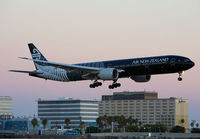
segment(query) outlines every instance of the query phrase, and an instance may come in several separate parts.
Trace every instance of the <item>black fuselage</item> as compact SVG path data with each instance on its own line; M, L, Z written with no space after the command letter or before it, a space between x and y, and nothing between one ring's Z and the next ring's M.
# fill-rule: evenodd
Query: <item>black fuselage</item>
M106 61L96 62L86 63L76 64L79 65L93 67L108 68L112 68L121 69L125 71L119 74L119 78L123 78L132 76L137 75L149 75L160 74L175 73L184 71L189 69L193 67L194 66L194 62L193 62L188 58L181 56L171 55L168 55L164 56L149 57L139 58L128 59L116 60Z

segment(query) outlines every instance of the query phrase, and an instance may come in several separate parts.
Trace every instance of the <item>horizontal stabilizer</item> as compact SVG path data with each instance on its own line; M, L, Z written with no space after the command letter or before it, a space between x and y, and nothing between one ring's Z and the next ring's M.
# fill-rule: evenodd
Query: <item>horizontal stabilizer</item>
M17 58L24 59L28 60L30 58L23 57L19 57Z
M16 70L8 70L11 72L16 72L23 73L36 74L42 74L42 72L32 71L28 71Z

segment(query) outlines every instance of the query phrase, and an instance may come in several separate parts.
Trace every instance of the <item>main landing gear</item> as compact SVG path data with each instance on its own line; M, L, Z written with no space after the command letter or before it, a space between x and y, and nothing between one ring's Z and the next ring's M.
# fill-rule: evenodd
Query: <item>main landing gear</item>
M113 82L113 84L108 86L109 89L113 89L121 86L121 84L119 83Z
M182 76L184 72L183 70L182 72L178 72L179 75L178 80L178 81L182 81L183 79L182 80Z
M100 86L102 86L102 83L97 81L93 82L95 83L88 85L91 87L89 88L94 88Z

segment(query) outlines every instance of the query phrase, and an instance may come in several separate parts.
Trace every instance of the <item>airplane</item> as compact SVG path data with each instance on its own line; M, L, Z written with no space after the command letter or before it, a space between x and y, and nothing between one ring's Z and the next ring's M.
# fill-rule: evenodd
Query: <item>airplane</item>
M117 82L119 78L130 78L136 82L146 82L150 81L152 75L161 74L178 73L178 81L182 81L182 74L187 70L193 67L195 63L186 57L174 55L170 55L150 57L138 58L125 59L105 61L85 63L73 64L67 64L52 62L48 61L39 50L35 47L33 43L28 44L32 57L33 58L20 57L21 59L30 60L34 62L36 70L31 71L13 70L8 71L14 72L27 73L31 76L45 79L46 80L52 80L66 82L72 81L89 80L93 81L93 83L89 85L90 88L94 88L100 86L102 86L102 82L99 82L99 80L106 81L113 81L113 83L107 87L110 89L113 89L121 86L121 84Z

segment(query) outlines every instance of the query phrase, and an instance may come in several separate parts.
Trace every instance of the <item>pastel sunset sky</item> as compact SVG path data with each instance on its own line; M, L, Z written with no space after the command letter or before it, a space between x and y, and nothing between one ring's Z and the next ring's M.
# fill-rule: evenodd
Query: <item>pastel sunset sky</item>
M15 115L21 115L32 116L37 113L37 102L38 98L47 99L56 99L60 97L86 98L89 99L101 99L101 95L110 94L117 91L154 91L158 92L160 98L164 98L175 97L189 99L189 118L200 121L200 113L199 109L200 101L200 22L200 0L169 0L165 1L157 0L96 0L75 0L71 1L67 0L54 1L48 0L20 0L16 1L8 0L0 0L0 46L1 50L0 59L0 96L11 96L13 99L13 110ZM166 55L171 54L186 56L196 63L195 67L185 72L182 83L177 81L178 74L154 75L149 83L136 83L130 79L120 79L119 82L122 83L122 87L110 91L107 87L112 82L105 82L102 87L92 89L88 88L91 81L72 82L66 83L51 81L30 77L27 74L13 73L8 72L9 69L34 70L34 66L32 62L18 59L19 56L31 57L27 45L30 41L36 45L49 61L72 64L76 63L140 57Z

